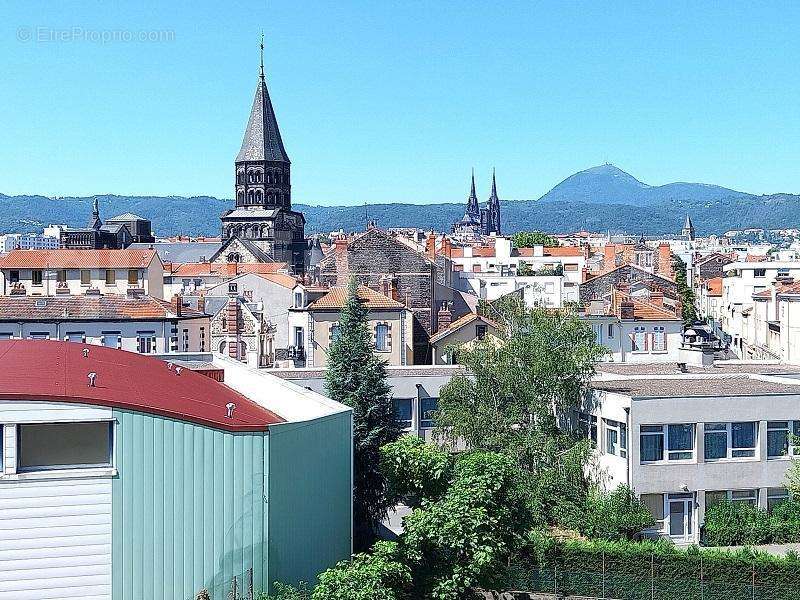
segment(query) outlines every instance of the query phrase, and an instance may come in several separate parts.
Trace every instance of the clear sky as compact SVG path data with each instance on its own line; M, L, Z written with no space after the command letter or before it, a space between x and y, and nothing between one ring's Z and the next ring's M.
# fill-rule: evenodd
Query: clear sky
M462 201L467 195L470 168L475 166L480 199L488 197L490 169L496 166L500 196L507 199L536 198L570 174L608 160L651 185L683 180L714 183L754 193L800 192L800 36L800 2L702 2L444 1L172 1L151 2L4 0L0 12L0 192L8 194L87 195L106 193L232 197L233 167L257 80L259 33L265 30L268 83L293 169L294 201L316 204Z

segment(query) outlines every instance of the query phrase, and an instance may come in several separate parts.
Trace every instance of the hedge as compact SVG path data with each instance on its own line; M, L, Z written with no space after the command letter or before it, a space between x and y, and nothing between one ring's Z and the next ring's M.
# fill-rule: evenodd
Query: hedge
M800 542L800 502L790 500L777 505L770 512L746 503L724 501L706 510L704 532L704 544L712 546L753 545L763 544Z
M800 586L800 558L796 554L780 557L747 549L728 551L693 547L681 549L666 541L588 541L574 540L559 542L541 536L534 541L527 556L509 566L505 575L506 589L562 593L566 595L589 596L637 600L687 600L695 598L706 600L796 600Z

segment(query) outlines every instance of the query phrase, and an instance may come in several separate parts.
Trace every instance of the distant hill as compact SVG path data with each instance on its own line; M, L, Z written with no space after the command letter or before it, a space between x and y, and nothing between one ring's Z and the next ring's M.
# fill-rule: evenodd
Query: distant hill
M696 183L672 183L660 186L652 186L644 183L612 164L604 164L574 174L564 180L539 199L543 202L566 202L596 204L620 204L636 206L642 206L665 202L683 201L702 202L711 202L729 198L752 198L752 195L719 186Z
M578 173L566 179L538 200L502 201L501 208L504 233L532 228L560 234L583 229L595 231L613 230L655 235L679 232L686 214L690 214L699 234L720 233L728 230L755 227L770 229L800 227L800 196L789 194L757 196L713 185L686 183L649 186L613 165L602 165ZM304 212L307 222L307 232L326 232L342 228L347 231L362 230L369 219L384 227L416 227L447 232L453 222L463 215L464 205L460 202L422 205L394 203L363 206L314 206L295 204L295 208ZM106 218L126 212L132 212L151 219L157 235L219 235L219 215L233 205L232 200L203 196L186 198L177 196L157 197L98 195L101 217ZM7 196L0 194L0 233L38 231L52 222L81 227L87 223L93 197L75 198L50 198L42 196Z

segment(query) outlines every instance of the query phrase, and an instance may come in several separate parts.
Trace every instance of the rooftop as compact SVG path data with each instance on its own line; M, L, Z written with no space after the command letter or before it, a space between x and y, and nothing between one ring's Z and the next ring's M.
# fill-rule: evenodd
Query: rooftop
M101 250L53 249L37 249L35 250L14 250L0 259L0 269L30 268L35 269L58 268L144 268L149 266L156 254L155 250L140 250L136 249L116 250L105 249Z
M287 269L287 264L282 262L254 263L217 263L203 262L197 263L193 262L187 263L183 263L173 262L170 267L172 276L179 277L209 276L232 277L241 274L249 273L264 274L273 274Z
M374 290L362 285L358 285L358 298L370 309L395 309L404 308L405 305ZM347 299L348 287L334 287L327 293L311 304L307 307L311 310L340 309L344 307Z
M201 374L184 369L179 372L164 362L148 356L104 347L68 342L37 340L0 340L0 400L58 401L90 404L150 413L231 431L264 431L269 425L284 422L276 413L249 399L240 393ZM97 373L95 388L88 385L88 373ZM228 419L226 406L230 403L236 404L232 417Z
M43 296L0 296L0 321L47 321L108 320L115 321L190 318L202 317L204 314L188 307L181 307L181 318L177 316L170 302L147 296L131 297L120 295L87 296L83 295Z
M775 362L736 362L716 361L713 366L705 367L690 365L685 366L689 374L721 375L753 374L760 375L800 375L800 366L782 364ZM676 375L681 373L677 363L653 363L649 364L629 363L616 363L604 362L596 365L596 372L612 375L622 375L635 377L640 376Z
M638 378L594 381L590 386L594 389L621 394L636 398L662 398L743 396L781 394L800 394L800 380L787 379L783 381L763 376L745 374L715 377L690 374L668 378Z

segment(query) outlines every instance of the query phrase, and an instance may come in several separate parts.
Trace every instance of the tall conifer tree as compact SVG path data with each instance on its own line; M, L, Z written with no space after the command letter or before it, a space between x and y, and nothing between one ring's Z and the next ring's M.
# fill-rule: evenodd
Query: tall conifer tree
M354 492L353 509L355 548L360 551L368 548L375 539L378 521L385 516L388 506L385 477L379 471L380 447L397 439L399 430L394 418L390 389L386 381L385 362L374 353L373 335L369 328L367 308L359 298L357 280L350 278L346 303L341 312L336 337L331 341L327 361L326 390L329 397L351 407L353 412L354 474Z

